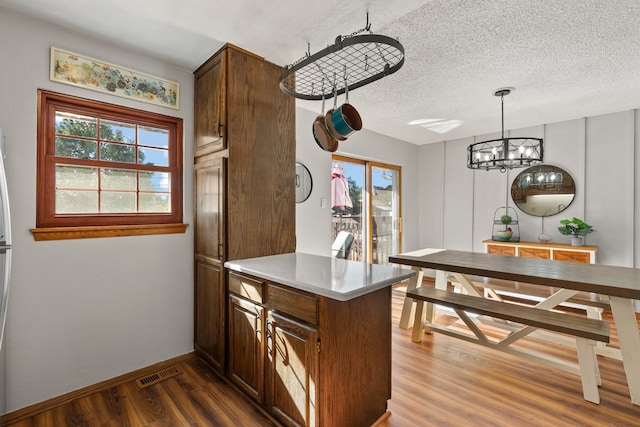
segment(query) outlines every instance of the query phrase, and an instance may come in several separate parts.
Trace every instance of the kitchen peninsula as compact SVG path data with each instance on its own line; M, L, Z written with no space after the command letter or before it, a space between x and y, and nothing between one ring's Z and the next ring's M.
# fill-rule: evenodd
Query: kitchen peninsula
M391 396L391 286L416 274L410 270L301 253L285 254L225 262L229 271L229 359L228 376L242 389L286 425L319 425L369 426L386 413L387 401Z

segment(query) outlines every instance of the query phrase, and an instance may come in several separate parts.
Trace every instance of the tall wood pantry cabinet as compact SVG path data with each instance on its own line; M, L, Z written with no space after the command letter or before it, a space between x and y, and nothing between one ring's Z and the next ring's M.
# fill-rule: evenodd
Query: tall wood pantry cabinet
M196 352L222 373L227 369L227 340L228 274L223 265L224 261L285 253L295 252L295 100L279 90L279 77L284 69L233 45L227 44L195 71L195 174L194 181L195 205L195 288L194 339Z

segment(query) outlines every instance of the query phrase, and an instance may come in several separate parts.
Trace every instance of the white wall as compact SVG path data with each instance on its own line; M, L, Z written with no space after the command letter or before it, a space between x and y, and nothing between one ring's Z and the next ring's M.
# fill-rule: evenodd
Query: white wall
M11 411L193 350L193 230L191 225L184 234L39 242L34 241L29 229L35 227L36 149L36 90L41 88L184 118L184 222L192 223L193 79L191 71L149 58L140 54L0 9L0 124L6 137L7 172L13 223L13 272L6 333L8 395L7 410ZM179 82L180 86L180 110L173 110L49 81L49 58L51 45Z
M587 237L587 244L598 245L597 263L637 268L640 257L636 250L639 237L636 225L640 219L640 209L637 203L640 184L636 171L640 164L639 156L636 147L640 140L640 112L633 110L509 131L509 136L544 137L544 162L561 167L572 175L576 183L576 197L568 209L561 213L544 219L526 214L516 208L522 241L534 241L544 230L556 243L569 243L570 239L557 231L561 219L578 216L598 230ZM421 175L419 192L420 206L420 246L483 251L482 240L491 238L493 214L499 206L504 206L507 193L509 206L515 206L510 196L510 185L522 169L515 169L502 174L498 171L471 170L466 168L466 147L475 140L469 138L420 146ZM500 134L476 136L475 141L493 139Z
M309 167L313 180L313 188L310 197L304 202L296 204L296 223L297 251L330 256L332 240L331 227L331 154L319 148L313 138L312 131L312 122L318 114L301 108L296 108L296 116L297 160ZM418 146L364 129L350 136L347 140L340 143L337 154L395 165L402 168L401 180L403 229L402 238L402 251L419 249L419 201L416 196L418 192L419 170ZM357 109L357 90L350 94L350 101ZM321 208L321 198L326 198L326 207ZM366 116L362 119L366 127Z

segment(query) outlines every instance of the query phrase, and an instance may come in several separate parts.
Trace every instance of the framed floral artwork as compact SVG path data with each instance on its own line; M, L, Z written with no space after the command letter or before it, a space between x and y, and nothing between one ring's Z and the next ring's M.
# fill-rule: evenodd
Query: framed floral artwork
M91 58L52 47L51 51L50 72L50 80L120 96L175 109L179 109L179 84L174 82L111 64Z

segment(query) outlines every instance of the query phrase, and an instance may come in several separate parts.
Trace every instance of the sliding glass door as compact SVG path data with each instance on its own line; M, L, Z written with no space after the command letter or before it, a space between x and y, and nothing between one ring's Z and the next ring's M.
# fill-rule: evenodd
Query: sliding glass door
M401 207L400 167L342 156L334 155L332 159L331 181L332 185L332 253L343 255L337 250L346 245L350 247L346 254L347 259L383 264L388 264L388 256L401 252Z
M371 262L378 264L388 264L388 256L400 253L401 231L400 188L400 168L379 163L368 163L368 173L371 185L369 190L370 198L370 232Z

